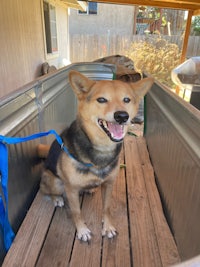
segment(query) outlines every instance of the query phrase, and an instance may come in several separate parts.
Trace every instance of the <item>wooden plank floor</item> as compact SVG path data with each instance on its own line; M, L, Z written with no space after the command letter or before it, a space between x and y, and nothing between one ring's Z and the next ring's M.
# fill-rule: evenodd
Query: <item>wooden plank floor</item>
M82 199L82 210L88 226L93 233L93 238L90 244L84 243L76 239L75 229L72 223L69 210L66 208L54 208L51 202L38 193L16 237L14 242L5 259L3 265L5 267L20 267L25 266L29 267L33 266L42 267L48 266L93 267L100 267L104 266L115 267L155 267L170 266L180 261L176 246L162 211L162 207L155 183L153 169L150 163L149 156L146 147L145 139L141 137L128 136L125 141L123 150L121 156L121 161L126 167L120 169L120 174L116 181L113 193L112 210L113 221L119 233L117 237L112 240L101 237L101 212L102 208L101 199L101 191L98 189L94 195L84 195Z

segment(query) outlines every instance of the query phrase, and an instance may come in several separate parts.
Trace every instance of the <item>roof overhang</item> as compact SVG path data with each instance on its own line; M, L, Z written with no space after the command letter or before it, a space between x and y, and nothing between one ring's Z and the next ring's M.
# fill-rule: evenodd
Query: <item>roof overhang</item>
M193 15L200 15L200 0L89 0L92 2L97 2L115 4L135 5L151 6L163 8L176 9L187 10L192 11Z
M59 0L60 3L67 8L71 8L76 9L83 11L86 11L88 5L87 1L70 0Z

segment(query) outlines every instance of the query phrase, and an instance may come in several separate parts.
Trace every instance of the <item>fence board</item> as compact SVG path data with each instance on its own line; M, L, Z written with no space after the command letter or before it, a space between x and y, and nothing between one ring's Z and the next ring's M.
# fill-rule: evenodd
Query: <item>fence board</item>
M112 35L108 33L104 35L90 34L70 34L70 56L71 62L93 61L98 58L105 57L111 55L120 54L125 55L127 50L130 48L131 43L135 41L138 42L145 39L147 37L144 35L135 35L131 36L127 35ZM187 58L200 55L200 36L190 36L189 41L187 52ZM183 40L182 36L178 36L174 35L175 36L161 36L170 42L177 44L181 50ZM154 38L152 35L151 38ZM157 38L156 34L155 38Z

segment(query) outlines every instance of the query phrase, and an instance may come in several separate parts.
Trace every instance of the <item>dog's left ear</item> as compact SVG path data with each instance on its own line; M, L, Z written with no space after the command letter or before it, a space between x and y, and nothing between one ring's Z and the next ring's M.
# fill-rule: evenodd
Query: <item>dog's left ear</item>
M132 89L133 87L134 91L139 97L140 98L144 97L148 91L149 91L152 86L154 82L154 79L151 77L147 78L145 78L137 82L133 83L131 83Z
M83 94L88 92L90 89L95 83L95 82L89 79L85 76L78 72L73 70L74 71L70 71L69 76L69 80L72 87L78 98L80 98Z

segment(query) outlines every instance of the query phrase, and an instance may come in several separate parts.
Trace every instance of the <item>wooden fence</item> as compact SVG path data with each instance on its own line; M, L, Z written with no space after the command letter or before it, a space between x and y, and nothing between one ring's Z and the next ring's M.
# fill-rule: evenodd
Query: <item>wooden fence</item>
M120 35L95 35L75 34L71 34L70 37L70 56L71 62L93 61L93 60L110 55L119 54L125 55L127 50L129 49L132 42L137 41L143 40L147 37L144 35L136 35L132 36ZM188 48L187 53L187 57L200 56L200 36L190 36ZM162 36L167 40L172 43L176 43L181 50L183 38L180 36ZM152 36L149 38L157 38L157 36Z

